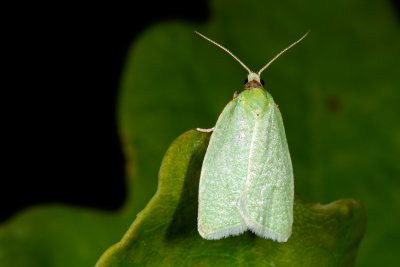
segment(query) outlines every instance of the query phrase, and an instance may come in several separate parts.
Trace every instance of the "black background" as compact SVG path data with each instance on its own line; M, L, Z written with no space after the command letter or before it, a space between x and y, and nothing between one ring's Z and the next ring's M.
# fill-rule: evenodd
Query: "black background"
M5 69L2 76L2 149L2 157L0 185L0 222L5 220L23 208L39 203L63 203L110 210L120 208L126 198L124 170L124 159L121 151L116 124L116 96L125 57L132 42L140 33L153 24L167 20L176 20L205 21L209 12L206 1L185 2L171 1L160 3L141 1L140 5L134 4L118 6L114 4L87 7L77 6L15 6L2 12L10 13L6 20L2 43L6 47L3 51L2 64Z
M110 210L120 208L125 199L124 161L117 133L115 109L117 91L125 56L132 41L150 25L166 20L174 20L207 21L208 9L206 1L170 1L166 2L140 1L140 4L120 5L113 4L86 6L70 5L60 6L38 5L3 8L2 55L3 74L1 80L2 126L1 151L2 157L0 185L0 221L5 220L23 208L40 203L63 203ZM399 1L392 0L395 7L399 12Z

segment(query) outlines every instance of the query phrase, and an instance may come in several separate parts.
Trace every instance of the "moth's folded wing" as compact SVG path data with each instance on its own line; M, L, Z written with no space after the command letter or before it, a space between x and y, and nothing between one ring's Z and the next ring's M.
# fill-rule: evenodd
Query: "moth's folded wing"
M291 235L293 219L293 200L294 196L293 173L291 161L281 115L274 102L270 109L260 115L260 123L256 124L253 136L254 140L249 161L249 176L247 179L246 189L243 193L239 202L239 210L249 229L260 236L282 242L286 242Z
M237 207L238 200L245 186L245 180L247 169L247 161L242 159L248 152L248 147L243 146L243 140L249 135L246 131L249 127L248 122L244 121L242 111L236 100L230 102L221 114L214 129L210 141L204 160L200 179L199 192L198 229L201 236L206 239L218 239L233 235L237 235L248 229L245 223L239 213Z

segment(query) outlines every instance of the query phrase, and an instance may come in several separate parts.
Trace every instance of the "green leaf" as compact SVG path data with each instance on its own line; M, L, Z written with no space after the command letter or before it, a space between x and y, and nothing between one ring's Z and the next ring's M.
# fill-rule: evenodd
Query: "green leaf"
M129 224L123 216L109 213L56 205L48 205L42 206L34 207L20 214L7 224L1 226L0 231L0 266L5 267L13 266L17 267L30 266L92 266L104 250L112 243L117 241L126 229Z
M326 205L317 204L313 205L307 204L296 198L294 209L294 217L293 234L287 243L280 243L257 237L250 233L215 241L203 240L197 232L197 204L199 177L203 159L210 135L193 130L185 133L175 140L166 153L160 171L159 188L156 194L145 208L138 216L134 223L121 241L109 249L98 262L97 267L116 266L217 266L326 266L353 266L358 246L365 229L365 213L362 207L354 200L342 200Z
M398 121L400 110L400 80L398 76L400 38L398 22L388 1L330 1L249 1L211 1L211 16L207 23L201 25L173 22L156 26L145 32L132 48L125 70L120 98L121 127L125 130L128 150L138 164L131 176L132 180L140 178L140 185L132 193L133 203L145 205L149 197L142 192L156 190L157 181L149 177L157 177L158 161L170 142L182 132L195 127L208 128L214 126L217 118L236 90L242 90L242 83L246 76L245 71L225 53L193 34L193 30L200 31L228 48L253 69L258 69L278 52L310 29L308 37L267 69L263 76L266 86L281 110L293 163L296 193L307 202L328 203L336 199L352 197L363 203L368 215L368 229L361 245L358 262L360 266L392 266L398 264L397 253L400 249L400 229L397 223L400 216L400 178L400 125Z

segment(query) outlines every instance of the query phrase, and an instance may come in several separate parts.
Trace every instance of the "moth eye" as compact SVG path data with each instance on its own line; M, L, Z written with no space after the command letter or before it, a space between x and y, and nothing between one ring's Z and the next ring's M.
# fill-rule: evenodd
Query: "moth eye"
M248 83L248 79L247 77L244 81L244 84L247 84Z
M260 81L262 85L263 87L264 85L264 80L262 78Z

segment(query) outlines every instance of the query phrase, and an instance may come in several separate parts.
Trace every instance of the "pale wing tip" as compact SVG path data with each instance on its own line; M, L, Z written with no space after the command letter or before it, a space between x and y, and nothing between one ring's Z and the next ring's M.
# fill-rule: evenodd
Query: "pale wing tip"
M249 230L258 236L266 239L270 239L274 241L282 243L287 242L291 235L291 231L290 233L286 235L282 235L268 231L267 230L256 227L238 226L238 227L226 229L221 230L208 233L203 232L201 228L202 227L198 227L198 231L200 235L203 239L210 240L218 240L232 236L236 236L241 234L248 230Z
M242 217L250 231L259 236L266 239L270 239L274 241L282 243L287 241L290 237L292 233L292 227L293 221L292 217L289 221L290 221L290 228L289 226L286 232L287 233L277 233L276 231L272 231L267 229L252 219L246 209L246 204L245 206L246 201L242 198L240 202L239 200L238 207L239 213Z
M260 225L255 222L250 218L246 216L241 217L243 218L246 223L246 224L250 231L257 235L266 239L270 239L274 241L282 243L287 241L290 237L292 233L292 222L290 225L290 229L289 229L284 233L283 234L281 230L279 234L278 232L267 229L261 225Z
M284 235L275 233L267 230L256 227L249 227L250 231L259 236L264 238L273 240L274 241L282 243L287 242L291 235L291 231L287 234Z
M198 226L198 231L200 235L203 239L210 240L217 240L231 236L236 236L241 234L245 232L249 228L245 225L238 226L231 228L223 229L206 233L205 230L204 232L201 225Z

